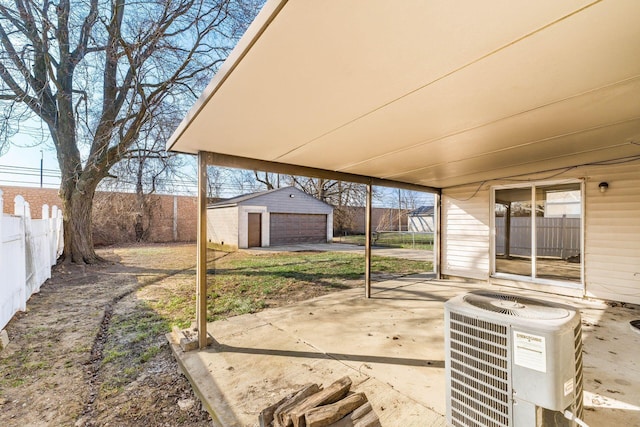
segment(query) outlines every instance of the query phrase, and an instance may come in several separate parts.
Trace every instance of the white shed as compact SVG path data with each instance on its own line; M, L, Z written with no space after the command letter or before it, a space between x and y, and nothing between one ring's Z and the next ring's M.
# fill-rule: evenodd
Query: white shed
M286 187L268 191L240 196L210 205L207 211L207 241L239 248L274 246L305 243L325 243L333 240L333 207L313 197L294 187Z
M434 222L434 216L435 210L434 206L422 206L408 213L408 232L425 233L432 233L435 231Z

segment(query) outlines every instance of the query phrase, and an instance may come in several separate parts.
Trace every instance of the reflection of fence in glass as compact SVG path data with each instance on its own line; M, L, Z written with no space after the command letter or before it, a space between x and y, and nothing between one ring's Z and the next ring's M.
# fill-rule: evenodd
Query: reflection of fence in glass
M566 259L580 254L580 244L581 218L558 218L536 217L537 257L550 257ZM531 257L531 219L527 217L511 217L510 255ZM496 237L496 254L502 256L505 252L505 217L495 217Z

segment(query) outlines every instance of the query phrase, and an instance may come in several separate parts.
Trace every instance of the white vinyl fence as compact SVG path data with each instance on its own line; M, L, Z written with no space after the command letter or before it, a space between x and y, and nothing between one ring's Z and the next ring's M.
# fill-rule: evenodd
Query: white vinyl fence
M55 264L63 249L63 235L62 214L55 205L50 212L48 204L42 207L42 219L31 219L29 204L22 196L16 196L14 203L14 215L3 214L4 203L2 190L0 190L0 331L4 328L16 312L26 310L26 303L32 294L38 292L41 286L51 275L51 266Z
M558 218L536 217L537 257L551 257L564 259L580 254L581 242L581 218ZM511 217L510 250L510 255L531 256L531 219L527 217ZM497 217L495 221L496 235L496 254L505 254L505 217Z

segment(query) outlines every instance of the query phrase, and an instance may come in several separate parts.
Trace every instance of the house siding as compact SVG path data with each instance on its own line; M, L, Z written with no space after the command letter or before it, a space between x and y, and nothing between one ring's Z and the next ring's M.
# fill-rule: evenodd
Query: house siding
M442 197L442 212L443 216L442 229L442 273L451 276L456 276L474 279L487 280L489 276L489 238L490 224L489 191L484 188L476 193L478 185L443 190Z
M584 289L576 290L590 297L640 304L640 169L637 163L619 165L579 167L553 179L585 179L584 244L584 261L585 276ZM490 243L491 223L490 188L486 184L476 193L479 184L469 186L443 190L442 220L442 271L445 275L484 280L489 278L491 266ZM566 294L575 294L575 289L556 286L552 287L523 282L511 281L512 285ZM598 186L599 182L608 182L609 188L605 193L601 193ZM537 176L531 176L531 182L545 182ZM492 185L506 185L510 182L493 182Z
M585 266L586 296L640 304L640 168L637 164L593 167L586 170L588 178L586 187L585 242ZM604 193L600 192L598 186L599 182L608 182L610 188Z

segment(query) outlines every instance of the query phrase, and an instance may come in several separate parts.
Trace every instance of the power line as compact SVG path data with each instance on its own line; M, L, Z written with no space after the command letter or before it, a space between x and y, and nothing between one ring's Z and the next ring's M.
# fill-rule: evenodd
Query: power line
M12 171L20 172L21 171L35 171L39 172L41 170L38 166L37 168L33 167L20 166L6 165L0 165L0 170L5 169L7 169L7 173L10 173ZM59 175L60 175L60 171L57 169L51 169L43 168L42 170L45 172L55 173Z

